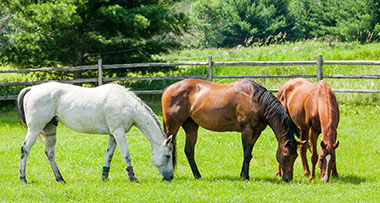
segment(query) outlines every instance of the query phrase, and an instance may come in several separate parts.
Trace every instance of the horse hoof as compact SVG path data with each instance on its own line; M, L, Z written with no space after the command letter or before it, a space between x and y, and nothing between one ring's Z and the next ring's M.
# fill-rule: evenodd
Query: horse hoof
M27 185L28 184L25 178L20 178L21 182L25 185Z
M104 182L108 181L108 177L102 176L102 179Z
M62 178L61 180L58 180L56 181L64 184L66 184L66 180L65 182Z
M132 179L130 179L130 182L137 183L139 183L139 180L136 178Z
M56 177L56 181L61 183L66 184L65 180L62 178L62 176L61 176L57 178Z

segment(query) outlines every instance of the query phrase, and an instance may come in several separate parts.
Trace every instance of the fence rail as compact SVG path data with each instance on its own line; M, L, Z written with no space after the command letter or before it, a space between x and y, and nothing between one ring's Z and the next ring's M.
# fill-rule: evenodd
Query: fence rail
M77 66L73 67L51 68L27 69L0 70L0 74L19 73L45 72L56 71L66 71L91 70L98 71L98 78L85 78L69 80L58 80L59 82L76 84L79 83L97 83L99 86L105 82L122 81L145 80L180 80L189 78L206 79L211 81L215 78L232 78L236 79L243 78L294 78L298 77L311 78L317 78L318 81L324 78L345 79L380 79L380 75L331 75L323 74L323 65L371 65L380 66L380 61L359 61L355 60L351 61L324 61L322 55L317 55L317 59L314 61L252 61L236 62L213 62L212 56L209 56L207 62L188 62L166 63L145 63L123 64L115 64L111 65L103 64L101 59L99 60L97 65ZM106 78L103 77L103 70L139 68L146 67L175 67L178 66L208 66L208 75L176 76L154 77L128 77ZM214 67L227 66L298 66L300 65L315 66L317 67L315 75L305 75L301 74L287 75L224 75L213 75L213 71ZM25 86L40 84L48 81L21 81L15 82L0 83L0 87L15 86ZM365 90L343 89L334 89L333 92L348 93L380 93L380 90ZM145 90L143 91L134 91L138 94L161 94L164 90ZM18 97L15 95L10 96L0 96L0 100L14 100ZM273 92L279 91L278 89L268 89Z

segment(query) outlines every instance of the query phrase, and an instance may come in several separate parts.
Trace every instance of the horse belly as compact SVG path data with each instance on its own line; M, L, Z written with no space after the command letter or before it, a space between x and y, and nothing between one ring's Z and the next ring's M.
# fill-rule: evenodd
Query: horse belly
M99 112L93 111L71 112L69 111L64 113L60 114L57 115L58 120L64 125L72 130L84 133L97 134L108 134L110 133L106 122L103 114Z
M195 113L191 116L194 121L200 126L208 130L219 132L234 131L240 132L241 130L240 126L237 121L235 116L227 114L224 112L212 111L214 112L197 112Z

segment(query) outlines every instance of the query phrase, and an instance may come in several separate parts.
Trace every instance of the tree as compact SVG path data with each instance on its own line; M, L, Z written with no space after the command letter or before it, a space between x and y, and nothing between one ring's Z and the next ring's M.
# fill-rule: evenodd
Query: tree
M188 29L188 19L182 12L178 13L171 10L170 4L177 0L141 0L137 1L119 0L41 0L37 1L33 0L6 0L1 3L9 9L11 32L7 35L8 43L2 54L8 63L22 67L28 67L80 65L95 63L98 57L102 56L104 63L120 63L150 61L152 55L164 53L180 47L179 43L173 40L174 36L180 35Z
M299 31L299 39L309 39L315 37L323 37L328 35L332 38L338 39L342 41L358 41L362 43L374 41L379 39L380 24L379 24L378 20L380 16L380 4L378 0L365 0L361 1L351 0L347 0L343 1L339 0L294 0L290 6L290 9L296 20L295 29Z
M270 38L274 39L280 33L292 36L292 28L295 21L288 11L289 0L277 0L273 1L269 0L221 0L220 9L223 21L223 25L222 32L225 37L222 45L232 47L240 44L243 45L247 44L247 40L251 38L253 42L263 40L270 44Z

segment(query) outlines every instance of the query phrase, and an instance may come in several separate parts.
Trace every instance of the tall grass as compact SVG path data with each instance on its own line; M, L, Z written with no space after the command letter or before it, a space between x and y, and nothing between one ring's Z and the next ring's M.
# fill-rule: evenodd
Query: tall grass
M317 54L322 54L325 60L380 60L380 43L365 44L336 42L330 45L326 42L310 41L305 42L289 43L257 47L253 46L244 48L240 46L232 49L210 49L184 50L171 53L167 55L154 57L157 59L172 62L195 61L201 61L206 62L209 55L212 55L214 61L305 61L316 60ZM316 66L292 66L270 67L233 67L214 67L214 75L275 75L298 74L316 74ZM207 66L182 66L177 68L150 68L143 71L131 71L126 73L125 77L156 76L200 75L207 75ZM366 79L324 79L330 84L333 89L357 89L380 90L380 80ZM380 66L370 66L324 65L324 74L333 75L331 74L354 75L379 75ZM124 85L130 87L134 90L161 90L177 80L157 80L155 81L137 81L119 82ZM357 94L337 93L338 100L342 102L375 104L379 102L380 98L380 94ZM0 82L28 81L35 80L42 75L26 74L0 74ZM254 79L269 89L279 89L288 79ZM2 87L0 90L0 95L15 95L23 87L8 88ZM237 79L214 79L214 82L223 83L228 83ZM143 96L143 98L156 100L159 101L160 96Z
M318 54L322 54L325 60L380 60L380 44L378 43L364 45L356 43L333 43L331 46L327 43L312 41L295 43L289 43L259 47L238 47L231 49L218 49L186 50L178 51L165 56L161 56L160 59L164 59L172 62L185 61L206 61L209 55L213 56L213 61L311 61L315 61ZM316 75L316 66L297 66L263 67L235 67L214 67L214 75L276 75L303 74ZM373 79L333 79L325 78L326 82L334 89L357 89L380 90L380 81ZM334 75L338 74L345 75L379 75L380 66L358 66L336 65L323 65L323 73L329 75ZM360 103L378 103L380 99L380 94L337 93L337 97L341 102ZM254 79L269 89L279 89L288 79L274 79ZM219 79L215 78L213 82L224 83L228 83L237 79ZM199 68L196 69L199 75L207 74L207 67ZM191 67L184 67L185 69Z

